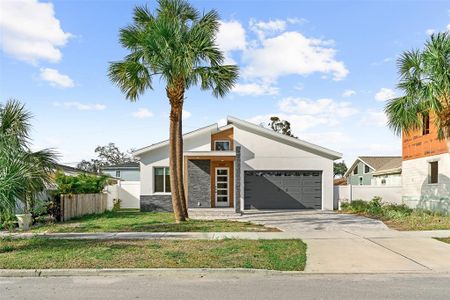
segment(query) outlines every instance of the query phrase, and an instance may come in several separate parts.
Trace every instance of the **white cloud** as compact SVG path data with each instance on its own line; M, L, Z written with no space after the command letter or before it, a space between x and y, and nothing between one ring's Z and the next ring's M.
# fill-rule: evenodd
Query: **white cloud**
M396 94L394 90L387 88L381 88L375 95L375 100L380 101L385 101L393 98L396 97Z
M384 112L380 111L373 111L369 110L364 114L361 120L361 123L366 126L373 126L382 127L386 126L387 122L387 117Z
M262 40L260 45L256 45L245 51L243 59L247 64L242 71L244 75L250 77L264 78L266 80L275 80L280 76L293 74L300 75L308 75L316 72L326 74L332 75L334 80L340 80L346 77L349 72L343 62L335 59L336 50L329 47L329 41L318 39L310 39L298 32L285 32L275 37Z
M221 21L218 33L216 37L216 41L218 45L222 50L226 52L234 50L244 50L246 46L245 31L242 25L237 21L233 21L225 22Z
M57 102L53 102L54 106L59 107L63 107L67 109L73 109L86 111L87 110L96 110L98 111L106 109L106 105L100 104L88 104L77 102L62 102L64 103Z
M132 114L135 117L141 119L148 118L153 116L153 113L149 110L146 108L140 108Z
M332 99L326 98L319 99L315 101L305 98L300 98L288 97L281 100L278 104L280 111L288 113L300 114L313 115L324 115L330 118L337 118L335 117L344 118L349 117L357 113L359 111L355 108L354 108L350 102L337 102Z
M236 84L234 88L233 87L233 92L243 96L253 96L270 95L274 95L278 94L279 89L269 84L264 84L266 83L261 84L255 83L249 83L245 84Z
M75 86L74 82L68 75L60 74L58 70L50 68L41 68L39 77L43 80L49 82L51 86L55 86L65 88L70 88Z
M449 23L446 27L446 30L449 31L450 31L450 25Z
M41 60L53 62L58 62L62 56L60 48L66 44L71 34L63 31L61 27L60 22L55 16L53 4L49 3L42 3L35 0L24 0L20 1L6 0L2 0L0 6L2 12L0 20L0 45L4 52L20 60L32 63L34 64Z
M434 29L427 29L426 32L427 35L431 35L435 33L437 31Z
M356 91L348 89L349 90L345 90L342 95L342 97L350 97L356 94Z
M249 25L251 30L256 33L259 39L263 39L268 35L272 35L272 34L284 31L286 27L286 21L277 19L278 20L271 20L266 22L262 21L257 21L253 19L249 21Z
M230 21L226 22L220 21L220 25L219 30L216 36L216 42L219 48L224 52L225 58L224 64L237 64L231 57L230 51L243 50L246 48L246 43L245 30L239 21Z
M337 131L330 131L328 132L317 132L311 133L307 132L303 133L298 138L303 139L307 141L311 141L312 143L324 146L332 145L337 146L337 145L341 146L344 143L348 143L352 141L352 139L350 136L343 132Z
M184 120L190 118L192 116L191 112L184 110L183 109L182 115L182 119Z

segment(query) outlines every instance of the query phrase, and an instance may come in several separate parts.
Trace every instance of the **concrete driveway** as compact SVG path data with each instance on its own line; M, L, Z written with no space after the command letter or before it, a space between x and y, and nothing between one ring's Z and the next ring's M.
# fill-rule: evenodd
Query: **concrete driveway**
M190 209L190 217L196 219L231 219L241 221L249 221L255 223L277 228L283 231L288 232L323 231L362 230L390 230L383 222L360 216L345 214L341 214L331 211L309 210L251 210L245 211L243 215L235 214L232 210L214 209Z

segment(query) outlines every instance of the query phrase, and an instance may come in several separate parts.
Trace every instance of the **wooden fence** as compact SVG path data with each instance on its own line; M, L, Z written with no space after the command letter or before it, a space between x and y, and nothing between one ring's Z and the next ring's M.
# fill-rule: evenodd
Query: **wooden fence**
M102 213L106 211L107 207L107 194L101 193L96 194L65 194L61 195L61 217L62 221L66 221L76 217L80 217L84 215L91 214Z

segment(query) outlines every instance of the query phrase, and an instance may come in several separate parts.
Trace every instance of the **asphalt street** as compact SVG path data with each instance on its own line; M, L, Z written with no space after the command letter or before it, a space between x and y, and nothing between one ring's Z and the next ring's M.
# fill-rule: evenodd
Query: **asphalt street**
M450 274L349 274L345 275L289 274L222 272L211 273L207 272L157 272L141 276L122 274L118 274L110 276L86 276L50 277L0 278L0 299L115 299L273 299L449 299L450 291Z

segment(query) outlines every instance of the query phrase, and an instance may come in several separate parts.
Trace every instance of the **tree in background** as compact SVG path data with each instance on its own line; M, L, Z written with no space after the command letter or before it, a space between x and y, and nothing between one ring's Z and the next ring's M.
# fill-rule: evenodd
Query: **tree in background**
M184 187L182 167L183 162L182 113L186 90L198 84L202 90L212 90L212 94L216 97L223 97L231 90L238 76L238 67L234 65L224 65L224 53L216 46L216 36L220 26L218 13L214 10L202 14L185 0L159 0L157 9L153 13L146 7L136 7L134 11L134 23L120 30L119 37L121 45L130 52L124 60L111 63L109 69L109 78L119 87L129 100L135 101L147 90L152 88L153 77L158 76L166 85L166 93L170 106L169 153L170 183L173 208L177 222L184 221L188 216Z
M24 204L24 212L27 213L33 212L34 205L37 194L43 191L47 185L51 183L57 156L55 152L50 149L46 149L34 152L30 150L29 145L30 143L29 134L31 127L30 120L32 117L31 113L26 110L23 104L15 100L8 100L4 106L0 105L0 221L9 221L12 217L18 200Z
M91 159L90 161L84 160L80 162L76 167L80 169L89 172L99 173L100 168L105 166L114 165L135 161L133 157L129 154L132 150L126 151L129 153L121 152L120 149L114 143L110 143L103 146L98 146L95 148L95 152L99 158Z
M388 118L388 126L398 134L419 130L423 129L424 121L428 119L430 115L434 116L434 121L438 131L438 137L441 139L446 139L450 152L450 37L448 32L431 35L426 43L424 50L413 50L404 52L397 61L400 77L400 81L397 87L402 91L404 95L390 100L386 103L385 111Z
M280 118L275 116L274 116L270 118L270 123L269 121L268 126L274 131L291 137L298 138L292 134L291 129L291 123L285 120L280 120Z
M343 177L345 173L346 173L348 169L344 161L340 162L334 162L334 177L338 176L339 177Z

